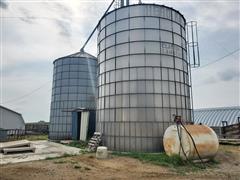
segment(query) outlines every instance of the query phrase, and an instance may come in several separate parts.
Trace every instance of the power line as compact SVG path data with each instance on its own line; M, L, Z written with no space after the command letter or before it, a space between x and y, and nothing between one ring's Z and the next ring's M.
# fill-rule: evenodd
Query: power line
M65 19L61 17L47 17L41 16L43 17L39 16L0 16L0 19L21 19L19 20L24 19L29 19L34 20L43 19L52 20L61 19ZM79 16L72 16L69 18L74 19L80 19L83 17Z
M1 16L0 18L3 19L18 19L22 18L27 19L58 19L58 17L51 18L49 17L42 17L28 16Z
M227 57L232 55L238 51L240 50L240 48L239 48L235 50L217 59L213 61L211 61L211 62L201 66L195 69L192 69L192 71L197 70L204 67L211 65L217 62L222 60Z
M28 93L24 95L13 99L7 100L8 101L1 103L3 104L7 104L12 102L17 101L24 98L29 96L33 94L38 91L44 87L50 82L52 81L48 81L46 82L37 88ZM200 68L194 69L193 70L193 71L199 69L210 65L222 60L227 57L235 53L240 50L240 48L238 49L237 49L231 52L226 55L215 60L209 63L199 67Z
M46 82L37 88L28 93L24 95L13 99L7 100L8 101L1 103L4 104L9 104L9 103L17 101L29 96L33 94L41 89L45 86L50 82L52 81L48 81Z

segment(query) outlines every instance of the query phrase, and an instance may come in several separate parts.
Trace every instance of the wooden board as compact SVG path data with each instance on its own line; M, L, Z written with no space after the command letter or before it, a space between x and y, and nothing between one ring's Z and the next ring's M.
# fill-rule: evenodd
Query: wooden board
M36 148L32 146L28 147L24 147L10 148L4 148L3 150L4 154L10 153L11 151L11 153L16 152L23 152L30 151L35 152L35 150Z
M0 151L1 151L5 148L13 148L26 146L30 146L31 143L27 140L22 140L18 141L12 141L8 142L0 143Z
M222 127L222 135L224 138L228 138L229 140L229 138L240 139L240 123L236 123L238 124L234 124L227 126Z
M240 145L240 139L219 139L219 143L221 144L225 144L236 145Z

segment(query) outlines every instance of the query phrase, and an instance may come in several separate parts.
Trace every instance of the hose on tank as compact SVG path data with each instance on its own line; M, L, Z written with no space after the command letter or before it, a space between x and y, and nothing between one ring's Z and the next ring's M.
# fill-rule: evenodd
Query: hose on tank
M198 157L201 162L203 168L205 168L204 163L198 151L194 140L192 136L182 122L181 120L180 123L190 137L193 143L195 149L197 153Z
M177 123L176 122L177 131L179 139L180 145L180 146L185 157L187 161L189 161L185 152L183 148L181 137L179 130L179 126L178 128L179 124ZM180 156L180 152L179 150L179 154Z
M181 137L179 130L179 125L181 125L190 137L193 143L195 149L197 153L199 160L201 161L202 167L203 169L207 168L205 167L203 161L198 151L194 140L192 136L186 128L182 122L181 116L175 116L174 121L176 123L178 135L180 143L180 145L184 155L185 156L187 161L190 162L190 160L188 159L183 147Z

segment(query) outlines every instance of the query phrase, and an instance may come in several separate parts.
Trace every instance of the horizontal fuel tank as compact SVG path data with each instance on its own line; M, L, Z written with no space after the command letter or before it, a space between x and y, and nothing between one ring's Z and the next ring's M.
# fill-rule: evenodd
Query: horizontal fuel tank
M167 155L171 156L174 155L180 155L181 158L184 159L196 160L199 159L197 152L198 150L199 156L200 154L201 159L207 160L213 158L216 154L218 150L219 144L218 139L216 134L212 129L207 126L203 125L184 125L187 130L191 135L195 143L197 150L195 149L193 142L190 136L183 127L182 125L172 125L166 129L163 139L164 149ZM181 145L180 143L181 140ZM181 146L182 143L182 148Z

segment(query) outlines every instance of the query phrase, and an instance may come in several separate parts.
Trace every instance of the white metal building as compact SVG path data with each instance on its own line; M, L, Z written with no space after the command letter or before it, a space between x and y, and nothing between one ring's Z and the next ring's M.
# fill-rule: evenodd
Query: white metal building
M25 130L25 123L23 118L21 114L5 107L1 106L0 107L0 129L18 129Z
M221 127L234 124L239 123L240 119L240 106L236 106L234 107L224 107L212 108L208 108L198 109L194 110L194 122L197 124L201 123L202 124L208 125L209 127L213 128L218 135L219 136L221 136Z
M196 123L200 123L205 124L211 127L222 127L223 125L222 121L223 122L226 122L228 126L229 125L238 123L238 118L240 118L240 107L237 106L233 107L226 107L212 108L208 108L198 109L194 110L194 122Z

